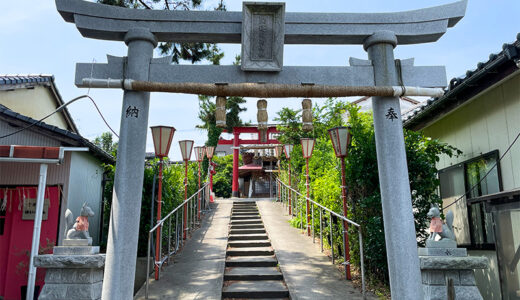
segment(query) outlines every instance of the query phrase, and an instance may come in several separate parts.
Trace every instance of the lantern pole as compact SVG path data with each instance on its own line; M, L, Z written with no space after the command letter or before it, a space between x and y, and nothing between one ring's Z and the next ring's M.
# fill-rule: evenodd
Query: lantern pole
M159 158L159 171L158 192L157 215L157 224L161 219L162 194L163 167L163 158L161 155ZM159 280L159 267L158 262L162 259L160 258L161 252L161 232L162 226L159 226L156 231L156 253L155 257L156 261L155 266L155 280Z
M198 164L198 190L200 190L201 186L201 161L199 161ZM199 193L198 202L198 218L200 221L201 205L201 193Z
M292 216L292 205L291 196L292 192L290 188L289 191L288 197L289 209L289 215ZM292 188L291 179L291 161L289 157L288 159L288 167L289 183L289 187Z
M306 194L307 196L306 203L307 225L307 231L309 237L310 235L310 211L309 204L310 206L309 199L310 195L309 172L309 157L307 157L305 158L306 162Z
M185 195L184 199L185 201L187 200L188 186L188 159L185 159L185 174L184 185ZM184 213L183 224L184 226L183 239L186 239L187 233L187 209L188 211L187 203L185 203L184 208Z
M348 234L348 223L343 219L343 224L344 232L343 236L344 248L345 266L346 276L347 280L351 280L350 259L349 243ZM343 213L346 219L347 217L348 208L347 205L347 188L346 184L345 161L345 157L341 155L340 159L341 163L341 177L342 183L341 187L342 195L341 194L343 205Z

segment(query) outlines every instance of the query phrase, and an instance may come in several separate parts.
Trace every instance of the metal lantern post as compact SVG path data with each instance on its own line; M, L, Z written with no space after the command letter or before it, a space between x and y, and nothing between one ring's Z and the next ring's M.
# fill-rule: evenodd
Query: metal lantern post
M340 158L341 164L341 171L342 185L341 185L343 205L343 213L346 218L347 216L347 190L345 174L345 158L348 154L348 148L351 139L349 127L336 127L328 130L333 146L336 157ZM346 276L348 280L351 280L350 263L349 243L348 236L348 224L345 220L343 223L344 231L344 236L343 234L344 242L344 254L346 266Z
M188 161L190 160L193 146L194 142L193 140L181 140L183 141L179 141L179 143L183 160L185 163L185 178L184 182L185 188L185 200L187 200L188 180ZM183 230L183 239L186 239L187 235L186 233L187 231L187 212L188 210L187 203L185 203L184 207Z
M209 173L210 179L209 177L210 185L210 191L213 191L213 179L212 164L212 160L214 153L215 147L213 146L207 146L205 147L206 151L206 155L209 161L208 165L209 167Z
M310 196L309 171L309 159L312 155L315 143L315 139L309 138L303 138L299 141L301 141L302 151L303 157L305 158L306 164L306 195L307 197L306 202L307 224L307 231L309 237L310 235L310 205L309 200Z
M175 127L163 126L155 126L151 127L153 142L154 144L155 156L159 158L159 180L158 184L157 217L157 223L161 220L162 189L163 158L167 156L169 152L173 136L175 131ZM161 227L159 227L156 232L155 271L155 280L159 280L159 267L158 262L160 261L161 249Z
M289 187L292 187L291 180L291 168L290 155L292 151L294 146L290 144L285 144L283 147L286 157L288 161L288 174L289 180L288 178L289 183ZM292 207L291 194L291 190L289 190L288 200L289 206L289 215L293 216L292 215Z
M195 153L196 159L198 163L198 188L200 191L201 185L201 164L203 160L205 153L205 147L203 146L193 148L195 149ZM199 193L198 200L197 218L200 219L201 205L201 193Z
M274 149L276 160L277 158L277 162L278 172L280 171L280 160L283 149L283 146L281 145L276 145ZM277 195L280 201L281 201L280 186L280 185L278 182L277 189ZM278 177L280 174L281 173L278 173Z

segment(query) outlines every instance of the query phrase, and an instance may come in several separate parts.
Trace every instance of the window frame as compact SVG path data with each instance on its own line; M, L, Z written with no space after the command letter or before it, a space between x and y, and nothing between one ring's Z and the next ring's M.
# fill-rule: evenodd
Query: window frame
M497 163L496 169L497 167L498 186L499 192L503 192L503 187L500 163L499 149L496 149L456 164L442 169L438 171L439 180L441 174L451 169L458 168L462 168L463 172L464 187L467 213L467 220L469 232L470 244L461 244L460 246L466 247L470 250L496 250L496 242L492 243L481 243L477 244L474 239L474 229L472 217L472 205L480 205L484 201L478 200L478 196L471 198L469 189L472 187L469 184L467 178L468 165L483 158L495 158ZM485 220L485 207L482 206L480 219ZM483 230L483 237L485 241L487 238L485 230ZM442 195L441 191L440 180L439 183L439 194ZM494 226L494 221L492 225Z

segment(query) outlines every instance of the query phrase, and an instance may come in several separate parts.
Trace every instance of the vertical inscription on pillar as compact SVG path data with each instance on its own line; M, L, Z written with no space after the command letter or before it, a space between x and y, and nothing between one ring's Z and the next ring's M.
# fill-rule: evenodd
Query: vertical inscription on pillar
M269 14L256 13L252 15L252 30L252 36L251 40L252 44L251 53L251 60L273 60L273 43L274 35L273 28L274 14Z
M284 29L285 23L285 3L266 2L260 3L243 2L243 9L242 34L242 62L241 69L245 71L267 71L278 72L282 70L283 64L283 53L285 33Z

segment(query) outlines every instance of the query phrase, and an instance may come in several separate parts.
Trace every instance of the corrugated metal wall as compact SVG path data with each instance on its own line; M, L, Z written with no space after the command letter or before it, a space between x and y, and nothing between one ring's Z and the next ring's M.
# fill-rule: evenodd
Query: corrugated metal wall
M91 207L95 214L94 218L89 218L89 232L93 239L93 244L97 245L99 242L99 234L101 215L101 204L102 188L101 183L104 170L101 166L101 162L84 152L75 152L71 154L71 163L68 195L69 203L68 207L72 212L75 217L79 216L83 203L87 203Z
M35 132L30 129L18 133L6 138L0 140L0 145L26 145L49 146L60 146L60 142L56 140ZM20 129L20 127L16 126L12 126L4 121L0 121L0 133L1 135L12 133Z

